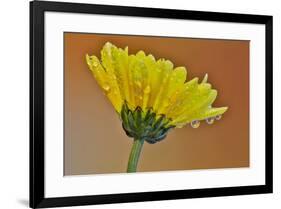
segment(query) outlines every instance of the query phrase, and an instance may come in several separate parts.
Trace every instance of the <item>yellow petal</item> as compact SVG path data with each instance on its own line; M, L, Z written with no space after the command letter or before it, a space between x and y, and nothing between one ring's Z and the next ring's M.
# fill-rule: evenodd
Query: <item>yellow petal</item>
M191 105L194 101L193 99L196 92L198 88L198 78L195 78L183 84L178 91L174 94L172 96L170 100L171 103L168 109L167 110L166 114L168 118L174 119L180 115L184 107L184 106Z
M97 81L100 86L104 91L106 95L107 96L114 107L116 111L120 113L121 109L122 109L123 101L120 94L119 88L117 84L115 75L104 70L97 57L93 56L90 56L86 55L86 60L88 65L90 69Z
M183 67L177 67L172 71L166 86L165 87L163 91L164 95L163 94L161 103L158 108L158 113L161 114L166 114L169 107L170 106L171 106L173 102L172 99L176 97L176 96L179 92L180 89L183 85L186 79L187 73L185 68ZM171 97L174 96L173 98Z
M153 110L157 113L159 113L159 109L161 106L163 101L166 97L166 91L169 85L169 78L173 71L173 65L169 60L165 60L161 59L157 61L157 66L160 71L159 74L157 85L159 85L154 89L158 92L155 92L156 96L155 95L153 106Z

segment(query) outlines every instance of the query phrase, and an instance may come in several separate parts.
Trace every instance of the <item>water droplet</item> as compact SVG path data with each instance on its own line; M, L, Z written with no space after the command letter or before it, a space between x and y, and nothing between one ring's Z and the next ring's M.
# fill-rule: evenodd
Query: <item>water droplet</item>
M171 104L169 102L165 102L163 106L165 107L165 108L169 106Z
M177 128L180 128L184 127L185 124L181 123L182 124L177 124Z
M93 66L96 67L98 67L98 62L93 62Z
M149 94L151 90L151 89L149 85L145 87L144 92L145 94Z
M140 81L135 81L136 86L140 88L142 87L142 85Z
M106 84L101 87L104 89L105 92L106 90L107 94L110 90L110 86Z
M222 115L218 115L214 118L217 120L220 120L222 117Z
M208 118L206 120L207 124L213 124L215 120L215 118L213 117Z
M196 120L195 120L191 122L191 127L194 128L198 128L200 125L200 121Z

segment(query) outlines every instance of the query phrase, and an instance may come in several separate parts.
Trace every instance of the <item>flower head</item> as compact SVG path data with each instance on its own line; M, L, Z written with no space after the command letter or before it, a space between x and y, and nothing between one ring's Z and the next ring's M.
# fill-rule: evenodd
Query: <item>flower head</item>
M156 60L152 54L147 55L142 50L134 54L128 54L128 46L124 49L119 48L108 42L107 42L101 51L101 61L95 56L86 55L86 61L92 73L119 115L122 121L123 128L128 136L147 141L149 143L154 143L163 139L171 128L180 128L189 123L195 128L199 126L201 120L205 120L209 124L213 123L215 119L219 119L223 113L227 110L227 107L213 108L212 103L216 100L217 92L207 81L208 77L207 73L200 83L198 77L187 81L187 72L185 67L174 67L171 61L163 59Z

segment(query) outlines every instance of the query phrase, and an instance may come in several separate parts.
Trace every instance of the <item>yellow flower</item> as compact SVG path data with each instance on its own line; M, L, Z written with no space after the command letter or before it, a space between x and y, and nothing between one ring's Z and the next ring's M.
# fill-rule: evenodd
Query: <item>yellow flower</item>
M227 110L227 107L213 108L212 103L216 100L217 92L207 81L208 77L207 73L200 83L198 78L187 81L187 72L185 67L174 67L171 61L163 59L156 60L152 54L147 55L142 51L130 55L128 52L128 46L124 49L119 48L108 42L107 42L101 51L101 61L95 56L86 55L86 61L93 75L101 87L121 118L123 127L129 137L133 137L138 140L154 143L163 139L171 128L180 128L189 123L195 128L199 127L201 120L206 120L207 124L212 124L215 119L220 119L221 115Z
M211 88L211 84L207 83L208 74L206 74L202 82L198 83L198 78L194 78L186 83L187 73L185 67L174 67L171 61L163 59L156 60L152 54L146 55L143 51L139 51L136 55L128 55L128 46L124 50L119 48L108 42L107 42L101 51L101 63L96 56L86 55L87 64L96 79L105 92L107 96L119 115L125 102L127 102L129 108L133 110L139 107L145 112L150 108L158 115L164 114L167 118L171 119L170 124L178 127L196 120L201 120L223 114L227 109L227 107L213 108L211 106L217 95L217 91Z

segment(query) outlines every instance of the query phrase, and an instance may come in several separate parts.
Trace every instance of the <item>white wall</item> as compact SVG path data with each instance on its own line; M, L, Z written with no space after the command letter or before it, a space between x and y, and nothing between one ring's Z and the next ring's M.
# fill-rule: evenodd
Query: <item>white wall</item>
M28 1L24 0L7 0L1 2L0 21L1 26L0 43L0 126L0 208L10 209L11 208L26 208L28 203L28 139L29 107L28 101L29 93L29 66L28 62L29 58L29 36ZM137 203L132 203L98 206L77 207L77 208L114 209L138 208L142 209L151 208L187 208L191 209L208 208L226 209L247 208L271 208L269 209L280 208L276 205L281 204L281 165L279 161L281 157L281 128L279 127L281 123L280 109L275 107L281 107L281 96L280 92L281 88L281 42L281 7L278 0L271 0L263 1L257 0L253 1L249 0L205 0L192 0L188 1L180 0L168 0L164 1L148 0L121 0L117 1L111 0L71 0L74 2L81 2L107 4L115 4L132 6L155 7L196 10L242 13L251 13L273 15L274 19L274 116L274 176L274 194L227 197L196 199L169 201Z

